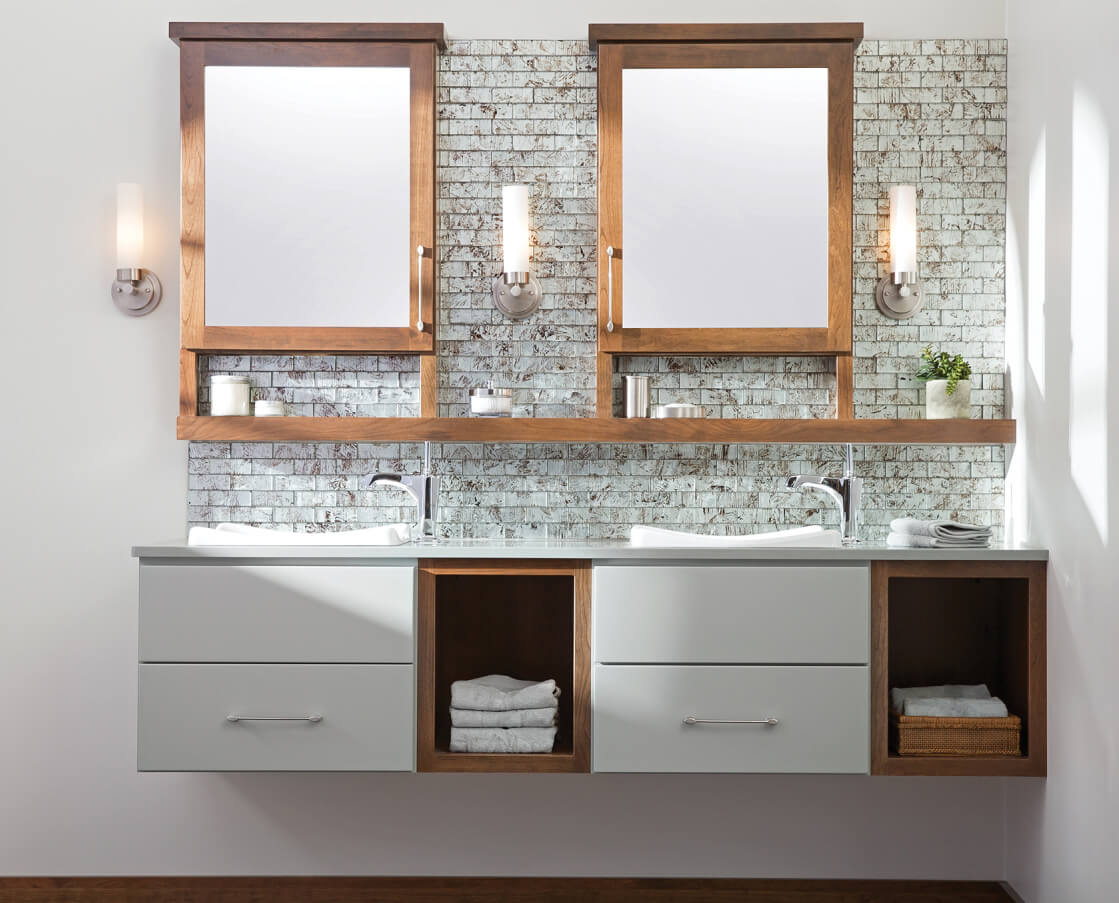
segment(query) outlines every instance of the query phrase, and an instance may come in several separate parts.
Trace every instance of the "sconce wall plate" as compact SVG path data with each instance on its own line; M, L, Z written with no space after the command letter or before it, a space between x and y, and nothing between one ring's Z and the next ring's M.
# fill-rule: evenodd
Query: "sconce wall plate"
M501 273L493 279L492 292L495 305L501 312L512 319L522 319L532 314L538 309L542 295L539 283L527 272Z
M127 315L137 317L146 315L154 310L160 303L162 290L158 277L149 270L136 268L116 270L117 277L111 288L112 297L118 309Z
M916 273L898 273L885 275L877 283L875 292L876 302L881 313L887 317L898 320L911 318L923 307L923 296L916 278Z

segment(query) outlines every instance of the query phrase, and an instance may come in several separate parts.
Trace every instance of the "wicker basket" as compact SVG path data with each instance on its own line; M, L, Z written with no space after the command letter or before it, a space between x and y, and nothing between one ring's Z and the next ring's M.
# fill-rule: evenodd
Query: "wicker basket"
M1001 718L967 718L904 716L891 711L891 746L902 756L1020 756L1021 719L1017 716Z

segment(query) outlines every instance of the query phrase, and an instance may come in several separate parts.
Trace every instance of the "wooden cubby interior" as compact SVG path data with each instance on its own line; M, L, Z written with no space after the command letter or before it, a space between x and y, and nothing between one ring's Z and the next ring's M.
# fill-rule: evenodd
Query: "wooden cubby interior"
M589 635L587 624L589 605L589 567L576 563L553 567L537 562L518 562L503 566L477 568L470 563L443 562L424 570L421 579L420 629L421 633L417 766L420 771L539 771L584 772L589 771ZM560 689L557 738L551 754L467 754L450 752L450 689L452 682L494 673L535 680L555 679Z
M1031 562L1021 565L951 562L930 569L927 562L901 564L884 562L875 566L887 569L879 584L886 595L875 615L885 620L878 627L878 663L886 680L876 682L876 772L890 774L1010 774L1039 775L1045 773L1044 562ZM888 719L888 688L944 684L985 684L1022 722L1020 757L899 757Z

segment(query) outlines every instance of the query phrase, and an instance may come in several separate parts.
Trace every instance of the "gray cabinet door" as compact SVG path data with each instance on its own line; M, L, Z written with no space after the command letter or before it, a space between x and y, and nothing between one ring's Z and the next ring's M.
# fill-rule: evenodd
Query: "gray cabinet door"
M657 772L866 773L869 768L869 669L864 666L807 667L797 666L747 666L599 665L594 668L592 770L603 772ZM689 716L698 722L690 725L684 722Z
M863 664L869 662L869 578L867 566L606 566L594 568L594 661L625 663L750 663Z
M139 668L138 770L147 771L409 771L414 769L414 666L407 665L146 664Z
M140 565L140 660L147 662L298 662L411 663L414 658L413 626L416 571L413 566L330 566Z

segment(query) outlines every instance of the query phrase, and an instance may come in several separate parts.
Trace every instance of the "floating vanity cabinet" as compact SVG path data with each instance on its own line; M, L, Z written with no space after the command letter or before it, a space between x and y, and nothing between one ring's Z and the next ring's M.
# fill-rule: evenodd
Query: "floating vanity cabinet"
M823 564L809 562L787 567L767 564L611 565L594 569L593 767L594 771L864 773L869 770L869 576L865 563Z
M360 565L259 565L142 563L140 571L140 642L138 733L138 766L141 771L287 771L310 770L408 771L414 768L414 612L416 569L410 562Z
M138 766L140 771L391 771L526 773L750 773L903 775L1044 776L1046 772L1045 551L959 551L880 549L666 550L560 544L535 550L561 557L534 557L530 546L445 542L416 560L417 549L196 549L140 548ZM888 708L890 687L985 683L1021 721L1021 755L899 755ZM556 743L549 753L503 754L451 752L451 683L495 673L533 680L554 679L559 687Z

